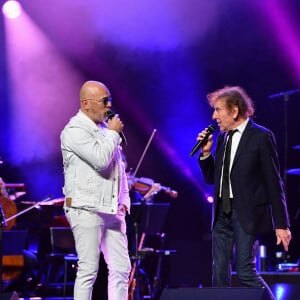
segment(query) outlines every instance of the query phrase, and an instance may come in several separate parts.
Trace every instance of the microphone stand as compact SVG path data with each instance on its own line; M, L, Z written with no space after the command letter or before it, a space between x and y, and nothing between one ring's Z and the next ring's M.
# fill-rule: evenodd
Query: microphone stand
M286 174L287 168L288 148L288 105L290 96L297 93L300 93L300 89L294 89L296 90L291 90L269 95L268 98L270 99L279 98L283 97L284 102L283 103L284 107L283 108L283 113L284 121L283 119L284 129L284 146L283 169L284 173L283 174L283 179L284 185L286 188L287 176L287 172Z

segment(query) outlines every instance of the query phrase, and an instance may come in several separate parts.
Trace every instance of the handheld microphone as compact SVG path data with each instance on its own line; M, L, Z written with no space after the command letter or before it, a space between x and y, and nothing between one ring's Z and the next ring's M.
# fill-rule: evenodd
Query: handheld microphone
M190 154L190 156L193 156L207 140L210 134L211 134L216 130L214 126L215 125L209 125L207 131L207 132L203 139L197 142L197 143L193 148Z
M116 115L116 111L115 113L114 111L110 109L107 114L107 118L110 119L111 119ZM122 140L122 144L127 145L127 141L123 132L122 130L119 134Z

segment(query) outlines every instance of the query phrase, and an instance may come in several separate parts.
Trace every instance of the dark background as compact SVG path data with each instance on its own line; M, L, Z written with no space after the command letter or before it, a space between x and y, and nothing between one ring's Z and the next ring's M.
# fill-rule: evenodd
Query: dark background
M23 182L26 186L28 193L19 200L39 201L49 194L54 198L62 197L63 178L59 136L63 127L79 108L79 90L83 82L90 79L104 82L112 92L114 110L118 112L125 124L124 132L128 141L128 146L124 148L129 168L135 169L153 130L157 131L136 175L140 177L146 177L178 191L180 197L173 199L161 191L155 198L155 202L167 202L171 204L163 229L167 235L167 248L177 250L177 255L165 259L164 277L168 285L209 285L211 273L210 236L211 206L205 199L213 189L204 183L197 165L197 158L189 156L198 132L211 123L212 111L206 100L206 94L225 85L242 85L254 100L256 108L255 121L271 129L276 135L282 175L286 184L289 212L291 217L293 237L289 253L293 262L299 259L299 219L297 212L299 205L299 175L286 175L285 169L300 167L299 151L292 147L300 144L299 121L300 93L293 93L286 99L282 96L270 99L271 94L300 89L300 3L296 0L283 1L259 0L233 0L187 1L183 0L143 1L56 0L46 1L20 1L24 11L18 19L10 20L0 17L0 155L3 162L0 166L0 176L7 182ZM282 251L281 246L276 247L274 235L262 238L267 247L270 263L270 269L274 268L275 251Z

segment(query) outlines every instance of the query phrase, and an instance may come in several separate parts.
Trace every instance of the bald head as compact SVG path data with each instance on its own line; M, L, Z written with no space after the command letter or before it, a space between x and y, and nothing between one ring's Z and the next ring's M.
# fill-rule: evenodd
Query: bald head
M105 93L109 94L109 92L107 88L103 83L96 81L86 81L82 86L80 90L80 101L84 100L85 99L94 99L100 93Z
M82 86L80 90L80 107L82 112L84 113L97 124L102 121L106 119L109 109L111 109L111 97L110 92L106 86L102 83L97 81L86 81Z

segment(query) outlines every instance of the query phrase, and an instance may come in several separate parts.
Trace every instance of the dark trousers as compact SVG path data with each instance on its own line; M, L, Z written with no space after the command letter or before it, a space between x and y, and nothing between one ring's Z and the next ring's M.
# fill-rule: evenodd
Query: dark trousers
M231 266L235 257L235 262L238 279L243 286L250 287L262 287L266 288L270 296L270 299L275 299L269 287L256 270L255 259L257 250L256 235L248 234L243 230L238 221L236 212L234 208L230 216L225 216L221 208L218 211L213 231L212 240L213 272L212 285L215 287L231 287ZM233 257L233 249L235 250Z

